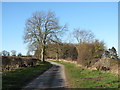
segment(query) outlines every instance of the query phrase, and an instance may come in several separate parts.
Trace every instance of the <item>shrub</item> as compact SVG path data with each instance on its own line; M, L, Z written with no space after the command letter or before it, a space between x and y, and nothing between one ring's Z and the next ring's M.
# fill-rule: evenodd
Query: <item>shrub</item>
M77 62L83 65L88 67L95 63L96 59L100 59L101 58L104 51L104 43L103 42L99 42L97 39L95 42L89 43L80 43L77 47L78 53L78 57Z

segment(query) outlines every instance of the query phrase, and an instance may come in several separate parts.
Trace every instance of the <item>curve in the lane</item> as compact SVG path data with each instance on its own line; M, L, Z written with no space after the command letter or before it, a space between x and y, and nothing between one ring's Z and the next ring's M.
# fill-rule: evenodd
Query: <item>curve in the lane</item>
M64 70L64 66L60 64L54 62L48 61L49 62L54 65L48 70L41 75L39 76L31 82L26 86L22 89L38 89L42 88L40 89L49 88L66 88L67 86L65 74Z

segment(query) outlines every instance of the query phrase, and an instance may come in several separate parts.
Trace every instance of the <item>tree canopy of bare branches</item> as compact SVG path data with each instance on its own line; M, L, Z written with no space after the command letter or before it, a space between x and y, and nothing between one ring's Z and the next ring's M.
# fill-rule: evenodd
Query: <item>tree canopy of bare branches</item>
M88 43L93 41L94 39L94 34L90 31L82 30L78 29L74 29L73 34L74 38L76 39L78 43L87 42Z
M12 56L16 56L16 51L14 50L12 50L11 53Z
M54 12L50 11L46 12L42 11L38 11L34 13L33 13L32 17L28 19L27 20L25 26L24 41L26 44L27 42L29 46L29 50L30 48L33 52L35 50L39 50L40 47L41 49L41 60L44 61L45 48L47 43L51 41L54 41L57 37L58 39L57 35L64 30L65 27L63 27L59 25L59 22Z

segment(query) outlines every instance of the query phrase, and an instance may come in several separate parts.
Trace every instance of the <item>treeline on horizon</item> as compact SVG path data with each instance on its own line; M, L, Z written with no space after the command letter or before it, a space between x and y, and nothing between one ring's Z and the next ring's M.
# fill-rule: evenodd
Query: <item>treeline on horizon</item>
M82 43L76 44L68 43L64 43L60 42L56 44L57 43L51 43L46 45L46 49L45 56L46 59L57 59L55 60L63 59L73 61L78 61L76 62L85 66L89 66L93 65L96 61L97 59L97 61L102 58L105 58L118 59L117 52L116 54L116 50L113 46L111 49L106 50L103 42L101 42L97 40L96 41L89 43L84 42ZM36 49L34 56L38 58L39 60L41 57L41 56L39 52L41 52L41 49L37 50Z

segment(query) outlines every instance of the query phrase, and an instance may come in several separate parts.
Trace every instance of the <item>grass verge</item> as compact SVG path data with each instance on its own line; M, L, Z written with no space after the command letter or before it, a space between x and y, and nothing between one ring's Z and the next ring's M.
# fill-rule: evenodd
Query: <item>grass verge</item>
M42 63L44 62L40 62L40 65L33 67L27 67L19 69L18 69L14 71L3 73L2 78L2 90L8 90L8 89L12 90L17 89L18 90L19 89L27 83L34 79L34 78L38 76L48 69L53 65L48 62Z
M118 88L118 86L120 82L118 78L118 75L106 72L103 72L96 70L91 71L91 70L78 67L74 64L72 63L65 62L59 61L54 61L56 62L64 65L65 66L65 70L68 83L69 83L69 87L72 88Z

